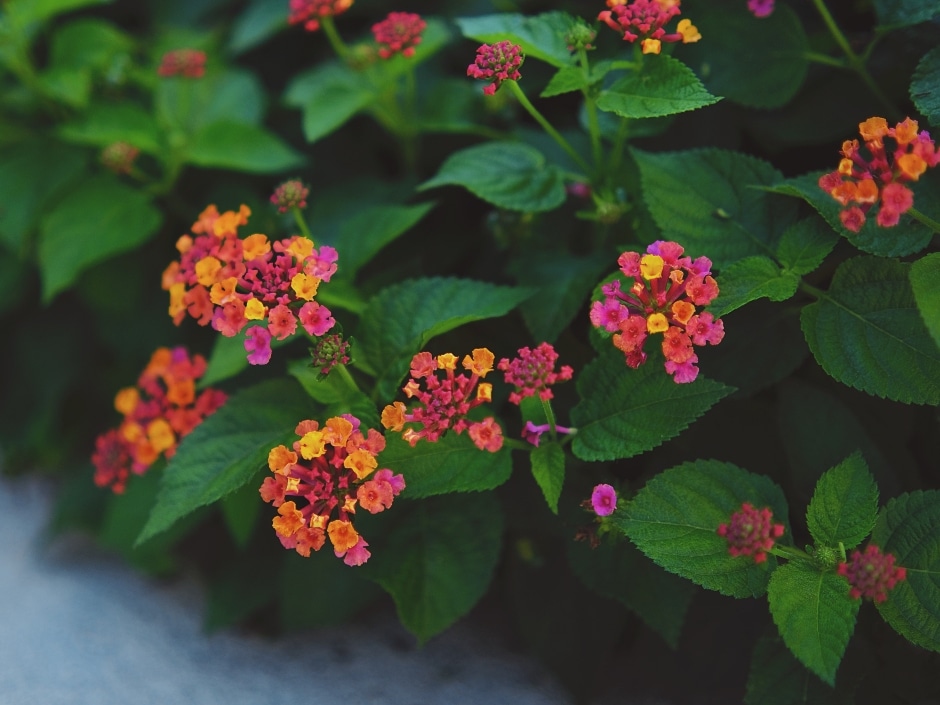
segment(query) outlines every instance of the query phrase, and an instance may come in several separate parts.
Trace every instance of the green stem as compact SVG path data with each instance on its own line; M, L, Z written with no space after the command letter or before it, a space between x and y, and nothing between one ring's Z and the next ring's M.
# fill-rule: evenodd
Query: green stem
M807 60L821 64L827 65L842 69L848 68L843 60L828 56L828 55L810 51L806 51L803 55Z
M814 5L821 16L830 33L845 55L851 68L855 71L872 92L875 97L883 104L888 112L888 117L893 121L901 120L901 116L890 100L881 90L867 69L864 62L853 50L847 39L838 26L823 0L813 0Z
M541 400L542 409L545 414L553 439L556 437L556 419L551 404L549 400Z
M581 90L584 97L590 138L595 169L599 171L601 169L602 151L601 138L596 103L591 93L591 87L589 85ZM590 82L590 69L587 51L583 47L579 49L579 59L585 82Z
M333 368L339 375L351 390L361 394L360 388L351 375L346 365L340 364Z
M590 174L592 170L587 163L570 144L547 120L532 104L518 85L516 81L508 80L502 85L508 85L510 89L520 103L527 111L586 174Z
M346 61L351 51L340 36L334 24L333 17L328 15L320 19L320 24L323 29L332 48L339 58Z
M622 118L612 147L610 162L608 167L611 175L613 175L619 167L621 162L624 148L629 129L629 118Z
M291 207L292 214L297 225L303 236L312 241L313 239L308 226L299 207L295 205Z
M936 233L940 233L940 222L929 217L912 207L908 209L907 214L916 220L929 228Z
M523 450L530 453L534 450L535 446L523 441L503 437L503 446L515 450Z

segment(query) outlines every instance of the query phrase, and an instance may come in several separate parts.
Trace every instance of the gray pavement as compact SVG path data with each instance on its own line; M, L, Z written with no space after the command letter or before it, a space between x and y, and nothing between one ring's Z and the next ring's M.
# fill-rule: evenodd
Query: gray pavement
M255 705L297 703L308 705L458 705L569 705L568 695L544 668L524 654L511 651L505 643L463 621L419 650L391 614L376 614L346 627L312 631L274 641L233 630L207 635L201 629L203 594L195 580L155 581L137 573L81 536L62 536L50 542L42 539L51 504L49 485L34 478L14 480L0 477L0 705Z

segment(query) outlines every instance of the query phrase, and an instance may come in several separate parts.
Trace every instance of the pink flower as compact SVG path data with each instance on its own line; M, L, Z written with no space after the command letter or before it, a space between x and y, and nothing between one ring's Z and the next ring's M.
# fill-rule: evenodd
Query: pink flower
M608 26L622 36L623 40L632 43L640 39L643 53L660 53L660 42L678 42L689 43L698 41L701 37L694 25L686 19L680 21L676 32L667 34L664 27L671 19L681 14L680 2L665 2L661 0L634 0L627 2L616 0L608 0L609 10L599 13L598 18Z
M301 324L308 334L315 336L321 336L328 332L335 323L335 319L332 317L329 309L315 301L311 301L303 305L300 309L298 314Z
M617 497L615 489L610 484L599 484L594 487L591 497L591 505L595 513L599 516L609 516L615 511L617 503Z
M244 346L248 354L247 358L249 363L253 365L260 365L267 364L270 360L272 353L270 345L271 335L265 327L261 326L253 326L247 331Z
M542 434L550 430L550 424L535 425L531 420L526 422L521 434L524 440L537 447L538 447ZM573 433L576 429L556 425L555 428L556 433L565 434Z
M519 348L517 357L512 359L504 358L498 363L497 368L505 373L504 378L506 383L515 386L516 390L509 394L509 402L519 405L524 398L537 394L541 400L546 401L554 397L549 385L572 379L573 369L569 366L562 366L556 374L554 370L558 355L551 344L544 342L533 350L526 347Z
M304 208L308 205L306 200L309 194L309 190L299 179L295 179L284 182L277 187L270 198L270 202L275 205L280 213L284 213L293 208Z
M165 77L181 76L187 78L200 78L205 74L206 55L203 51L191 49L176 49L164 54L157 72L160 76Z
M666 359L665 368L676 383L690 383L698 377L697 357L692 346L717 345L724 337L723 322L707 312L698 312L697 307L706 306L718 296L719 288L711 273L711 261L703 255L694 260L684 254L683 246L671 241L657 241L648 246L646 254L623 252L618 259L621 271L628 279L626 288L616 279L601 287L603 300L593 302L590 314L592 325L613 333L612 344L624 353L626 366L635 369L648 359L643 347L649 336L663 333L661 346Z
M477 447L481 450L485 450L494 453L501 449L503 442L502 430L493 417L488 417L481 422L470 424L468 428L468 435Z
M906 569L902 567L895 567L895 556L891 554L883 554L877 546L869 543L864 552L854 550L848 562L840 563L837 568L837 573L847 578L851 587L849 593L854 600L863 598L883 603L887 598L887 592L895 587L897 583L906 579Z
M367 550L368 543L360 536L358 542L351 548L344 552L334 551L334 554L338 557L344 557L344 563L349 566L359 566L365 563L371 556L371 552Z
M290 12L288 19L290 24L303 23L305 31L316 31L320 26L320 18L337 16L353 5L353 0L290 0L289 6Z
M761 563L766 561L766 553L773 547L776 538L781 537L785 530L784 524L772 524L772 513L769 508L757 509L745 501L739 511L732 514L729 523L720 525L716 532L727 539L729 546L728 552L733 556L752 556L755 563Z
M401 53L405 57L412 57L416 47L421 41L421 35L426 27L426 23L418 14L403 12L390 12L386 19L373 25L372 30L376 41L379 46L378 53L381 58L388 59L397 53Z
M467 75L474 78L493 81L482 89L485 95L493 95L503 82L508 80L517 81L521 78L519 68L524 60L520 47L508 41L501 41L493 44L483 44L478 48L475 63L468 66Z
M775 0L748 0L747 5L750 12L757 18L764 18L770 15L774 11Z

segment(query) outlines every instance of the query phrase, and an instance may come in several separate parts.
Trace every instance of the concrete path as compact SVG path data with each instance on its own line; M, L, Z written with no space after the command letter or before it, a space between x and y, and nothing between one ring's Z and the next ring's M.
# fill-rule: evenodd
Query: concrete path
M196 582L183 580L168 585L143 577L81 536L65 536L48 543L41 538L50 508L48 487L37 479L13 480L0 477L0 705L256 705L298 703L309 705L570 705L567 695L542 666L520 653L512 652L494 636L478 633L463 622L418 650L392 615L378 615L348 627L316 631L274 641L230 630L208 636L201 631L203 596Z

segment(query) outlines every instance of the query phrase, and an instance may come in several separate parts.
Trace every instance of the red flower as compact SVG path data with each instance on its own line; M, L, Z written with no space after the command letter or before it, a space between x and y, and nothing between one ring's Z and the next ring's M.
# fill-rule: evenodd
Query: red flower
M478 47L475 63L468 66L467 75L475 78L494 81L482 89L485 95L493 95L503 82L509 80L518 81L522 76L518 69L522 64L524 60L520 47L508 41L502 41L492 44L485 44Z
M906 568L894 566L895 558L892 554L883 554L877 546L869 543L864 553L855 549L848 562L840 563L837 568L837 573L847 578L851 587L849 593L854 600L864 598L883 603L887 598L887 592L895 587L897 583L906 579Z
M718 534L726 538L729 544L729 553L733 556L752 556L755 563L761 563L766 561L766 553L773 547L776 538L780 537L785 531L784 524L772 524L772 513L769 508L757 509L745 501L739 511L732 514L728 523L720 525L717 530Z
M372 31L376 41L379 45L378 53L381 58L388 59L398 53L410 58L415 52L415 48L422 40L421 34L426 28L426 23L418 14L403 12L390 12L386 19L372 26Z

